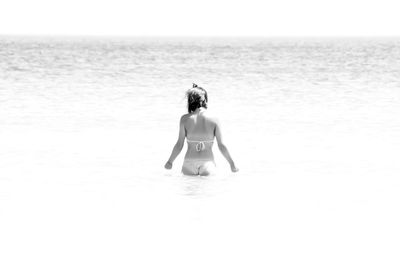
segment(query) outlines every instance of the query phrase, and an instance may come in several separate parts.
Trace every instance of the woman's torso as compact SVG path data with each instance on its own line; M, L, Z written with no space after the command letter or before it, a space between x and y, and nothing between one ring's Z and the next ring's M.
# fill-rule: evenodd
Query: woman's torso
M185 159L193 159L210 160L214 160L214 156L212 152L212 148L215 134L215 129L216 125L215 120L209 117L206 110L202 108L186 115L185 121L184 125L185 129L188 147L185 157Z

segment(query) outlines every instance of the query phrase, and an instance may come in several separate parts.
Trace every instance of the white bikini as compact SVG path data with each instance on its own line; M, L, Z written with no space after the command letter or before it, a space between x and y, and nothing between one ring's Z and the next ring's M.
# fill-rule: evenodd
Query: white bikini
M190 143L197 143L196 146L196 151L200 152L201 151L205 149L205 144L203 143L212 143L215 141L213 140L206 140L202 141L196 140L191 140L187 139L187 142Z
M216 166L214 160L210 159L184 159L182 170L183 174L190 175L207 175L214 174L215 172ZM213 144L214 140L191 140L187 139L188 144L189 143L197 143L196 146L196 151L200 152L204 150L205 148L205 143L209 143Z

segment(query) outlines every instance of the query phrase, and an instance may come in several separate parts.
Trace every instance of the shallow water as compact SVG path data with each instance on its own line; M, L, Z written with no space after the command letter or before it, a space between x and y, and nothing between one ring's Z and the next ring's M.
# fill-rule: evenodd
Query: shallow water
M303 265L316 266L398 266L399 206L400 101L400 39L274 39L216 38L212 39L164 38L98 38L0 37L0 249L6 256L0 260L6 266L19 266L39 262L45 266L129 265L158 266L165 263L179 266L264 265L283 266ZM180 173L184 150L175 162L172 172L162 169L177 138L179 117L185 112L184 92L194 82L206 88L210 97L209 111L216 113L222 122L224 138L241 172L233 174L219 152L214 147L219 173L213 177L184 177Z

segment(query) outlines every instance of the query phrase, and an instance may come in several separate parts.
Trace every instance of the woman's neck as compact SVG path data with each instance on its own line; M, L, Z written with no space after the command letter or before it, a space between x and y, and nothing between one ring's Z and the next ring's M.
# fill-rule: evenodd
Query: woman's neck
M201 107L197 108L197 109L192 112L194 113L199 113L205 110L205 108L204 107Z

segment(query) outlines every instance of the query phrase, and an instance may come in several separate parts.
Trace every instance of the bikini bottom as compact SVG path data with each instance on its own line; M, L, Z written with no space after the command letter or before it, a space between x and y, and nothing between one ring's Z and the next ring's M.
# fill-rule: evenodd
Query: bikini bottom
M216 165L214 161L215 160L203 159L185 159L183 163L182 169L182 173L186 175L203 175L203 176L215 174L216 170Z

